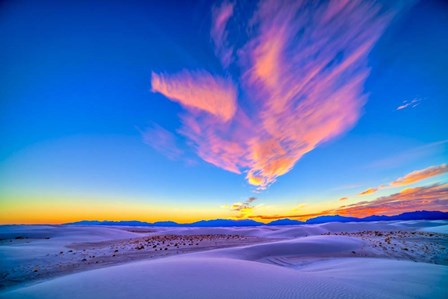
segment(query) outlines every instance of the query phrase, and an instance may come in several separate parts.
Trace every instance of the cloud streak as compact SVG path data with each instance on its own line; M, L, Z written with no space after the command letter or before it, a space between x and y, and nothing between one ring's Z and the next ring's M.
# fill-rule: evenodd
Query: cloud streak
M303 220L314 217L326 215L338 215L356 217L364 217L372 215L393 215L411 211L422 210L429 210L448 211L448 184L436 184L434 185L405 189L400 192L388 196L380 197L371 201L363 201L353 204L340 206L339 208L321 211L317 213L305 214L273 215L254 215L250 217L265 220L287 218L297 218Z
M367 100L362 88L368 75L367 56L395 13L374 1L321 1L313 2L268 0L260 2L251 16L240 20L245 14L237 13L235 5L225 2L213 9L211 35L216 54L225 68L229 65L239 70L229 79L203 71L185 71L172 75L153 73L151 82L153 90L182 105L187 113L182 116L183 124L180 132L191 141L198 155L204 160L218 167L237 173L245 173L247 181L259 189L264 189L293 168L297 161L320 144L342 134L354 126L361 114L362 107ZM245 43L231 43L232 32L226 29L231 21L247 25Z
M233 48L228 45L226 27L230 18L232 17L234 9L234 4L226 1L224 1L218 6L213 7L212 12L212 26L210 34L214 44L215 48L215 53L221 60L222 65L226 67L232 62Z
M448 184L411 188L405 189L398 193L378 198L372 201L365 201L345 206L343 206L336 210L336 214L363 217L376 214L377 215L393 215L409 211L422 210L437 210L444 211L448 209Z
M236 90L231 81L221 77L211 75L210 73L204 71L196 72L184 71L175 75L156 74L152 73L151 83L153 92L158 92L164 95L171 100L179 103L187 108L193 114L197 111L203 111L213 115L218 119L225 121L231 120L236 110Z
M429 167L421 170L411 172L403 177L401 177L390 183L391 186L404 186L429 178L443 174L448 172L448 165L446 164L440 164L442 165Z
M414 171L404 176L397 179L386 185L381 185L377 187L368 189L358 194L362 196L367 195L374 193L379 190L386 188L406 186L426 179L443 174L448 172L448 168L447 164L442 164L438 166L433 166L420 170Z
M176 139L174 135L165 129L157 125L156 125L151 128L147 129L143 134L143 138L144 142L153 148L157 151L163 154L167 157L172 160L176 160L183 155L183 151L177 146Z
M229 207L228 206L224 206L224 208L230 208L233 211L237 212L237 215L234 217L237 219L243 219L248 218L252 215L253 211L253 210L257 207L253 205L254 201L258 198L253 197L249 197L245 202L238 202L233 204Z
M411 100L410 101L406 100L399 106L395 109L397 110L401 110L407 108L415 108L420 103L421 99L415 98Z
M363 191L360 193L358 194L362 196L371 194L375 193L378 189L379 188L370 188L366 189L365 191Z

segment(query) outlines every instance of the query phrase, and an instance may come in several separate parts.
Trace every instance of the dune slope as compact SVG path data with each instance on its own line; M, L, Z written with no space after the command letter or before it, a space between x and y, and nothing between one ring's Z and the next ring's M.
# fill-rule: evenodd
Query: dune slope
M305 268L301 271L262 263L224 258L215 258L174 257L151 261L144 261L68 275L38 284L6 292L0 295L0 298L115 298L183 298L187 299L214 298L390 298L422 297L427 298L446 298L447 294L442 284L448 273L444 266L398 261L387 261L379 259L367 259L360 263L359 259L352 258L323 261ZM401 275L405 274L405 280Z
M40 281L19 284L0 291L0 299L31 298L69 298L133 298L183 298L187 299L216 298L373 298L448 298L448 266L446 262L448 238L446 234L425 231L443 231L447 222L380 222L356 226L352 224L333 224L286 227L235 228L213 229L213 233L263 237L282 236L282 240L268 238L264 241L231 248L223 248L142 260L69 274ZM31 248L38 244L47 244L48 248L68 246L71 237L64 238L62 233L61 240L55 234L48 240L32 239L16 240L12 242L4 240L3 251L17 252L19 248ZM144 233L145 238L158 235L173 237L173 233L193 237L195 233L211 233L211 229L161 229ZM74 234L76 242L80 240L78 229L86 234L90 228L70 228L67 235ZM135 242L134 233L118 232L119 238L128 237L119 242ZM4 262L18 261L17 257L2 254ZM105 228L106 239L114 239L112 230ZM100 228L95 228L95 239L102 240Z

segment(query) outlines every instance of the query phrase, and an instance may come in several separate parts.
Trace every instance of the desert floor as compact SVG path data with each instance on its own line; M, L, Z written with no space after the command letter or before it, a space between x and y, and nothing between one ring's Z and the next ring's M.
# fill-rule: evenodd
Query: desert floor
M392 221L386 222L352 223L331 223L311 225L243 227L237 228L169 228L82 226L0 226L0 298L448 298L448 221Z

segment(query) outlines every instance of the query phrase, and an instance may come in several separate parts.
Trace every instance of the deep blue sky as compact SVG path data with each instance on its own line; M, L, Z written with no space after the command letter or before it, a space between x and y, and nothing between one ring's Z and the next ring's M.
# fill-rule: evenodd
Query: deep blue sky
M254 192L255 188L246 182L245 177L207 163L200 158L187 138L178 132L184 107L167 99L163 94L151 92L151 72L175 73L185 69L206 69L213 74L225 74L215 53L210 35L211 13L214 4L206 1L22 1L4 1L0 6L0 33L2 40L0 50L0 136L0 205L17 214L16 221L26 221L18 211L31 203L50 211L55 206L64 213L67 202L79 202L79 210L89 210L89 201L101 205L108 211L95 218L120 218L117 206L128 205L143 210L141 215L132 210L121 218L135 218L147 215L144 220L160 220L168 218L179 220L233 216L234 211L222 207L256 195L262 213L280 213L301 206L304 212L313 212L337 205L340 197L355 195L365 189L390 182L411 172L446 163L448 132L448 5L442 1L421 1L402 10L387 27L368 56L370 73L363 87L368 98L354 127L323 143L300 159L292 170L281 176L265 190ZM160 126L173 134L176 146L183 154L179 157L168 157L143 140L142 133L155 126ZM447 181L446 174L418 182L416 186ZM414 99L418 100L418 106L397 110L401 104ZM385 189L368 200L398 191ZM74 218L95 217L81 211Z

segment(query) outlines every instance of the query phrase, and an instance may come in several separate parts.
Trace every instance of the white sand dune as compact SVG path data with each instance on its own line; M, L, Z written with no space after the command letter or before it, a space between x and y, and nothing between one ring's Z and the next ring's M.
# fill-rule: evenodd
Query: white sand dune
M141 236L140 234L130 232L121 229L105 227L90 227L58 226L32 226L15 225L11 226L3 226L0 232L0 239L16 238L18 236L26 238L19 242L5 243L9 246L0 246L0 268L3 268L5 264L31 261L40 259L44 257L48 254L57 254L62 250L66 250L67 245L77 242L94 242L117 239L123 239Z
M44 280L16 285L0 292L0 298L186 298L279 298L448 298L448 263L436 265L447 258L448 235L431 233L438 230L444 232L447 222L420 221L416 222L335 223L296 226L243 228L164 228L143 232L145 236L173 234L183 235L234 234L245 236L282 239L269 239L260 243L143 260L70 274ZM71 235L77 243L81 240L112 240L116 238L134 238L136 234L123 228L83 227L67 228L67 235L61 230L44 228L51 238L54 246L58 247L69 242ZM4 260L5 249L32 254L26 247L33 247L32 243L2 244L0 254L4 264L8 266L14 259ZM0 231L1 236L11 232L3 227ZM24 227L22 233L29 233L29 237L35 237L32 233ZM427 249L427 253L420 253L419 244ZM425 259L427 255L436 255L438 259ZM387 238L392 238L390 244L386 242Z
M0 298L159 298L192 298L334 298L447 298L446 279L448 273L445 266L376 259L366 259L361 262L357 258L338 259L321 261L300 271L278 266L248 261L225 258L198 258L185 256L133 263L69 275L31 286L3 293Z
M229 257L237 259L252 260L259 260L274 257L294 256L295 257L327 257L334 256L341 253L346 253L359 248L365 243L360 240L353 238L341 236L311 236L313 237L302 238L298 238L290 240L245 246L242 247L214 250L210 252L195 254L197 255L218 256Z
M425 227L421 229L420 230L420 231L431 232L437 233L448 234L448 225L439 225L441 226L437 226Z

